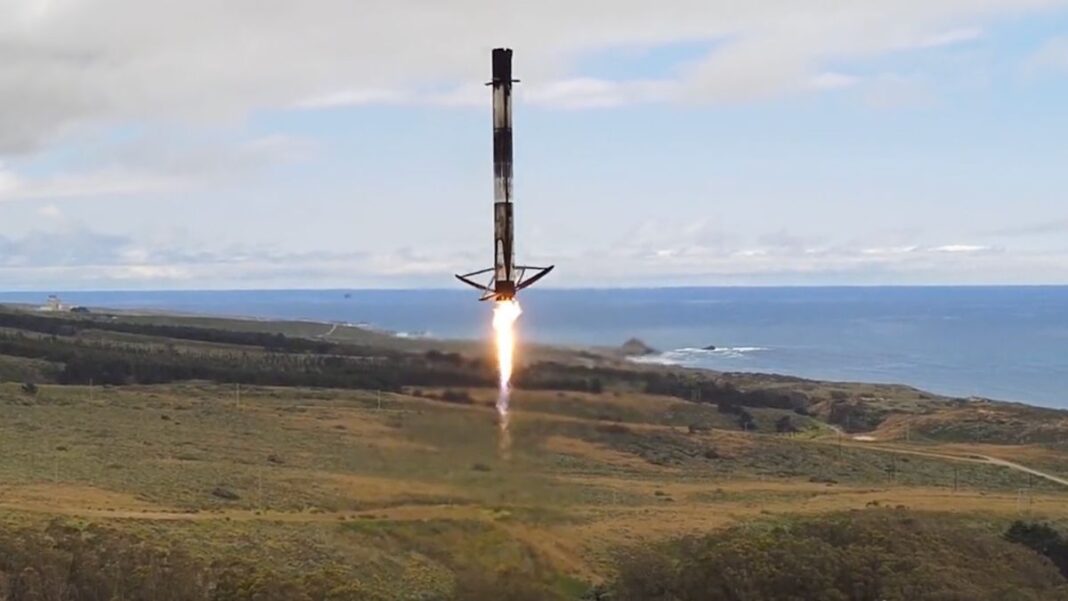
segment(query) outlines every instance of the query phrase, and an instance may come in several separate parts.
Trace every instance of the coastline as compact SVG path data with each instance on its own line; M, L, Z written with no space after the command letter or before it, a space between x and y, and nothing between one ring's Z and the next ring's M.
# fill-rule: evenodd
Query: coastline
M687 299L662 299L657 290L622 291L611 323L586 305L558 305L576 299L574 292L547 290L533 298L521 324L520 341L529 352L541 356L547 352L612 354L628 335L647 337L664 352L639 362L708 370L714 372L776 375L828 382L903 384L949 397L1004 399L1039 407L1064 408L1068 401L1060 392L1068 388L1057 384L1067 377L1063 366L1042 374L1043 365L1009 348L993 348L962 360L951 343L940 351L924 351L921 357L884 358L877 355L896 350L879 338L852 340L853 346L839 348L822 341L835 334L840 324L830 324L813 337L811 349L782 341L777 326L756 327L743 319L739 327L700 326L688 333L685 323L710 313L703 305L693 305L689 296L720 295L724 289L686 288ZM147 319L154 316L212 323L238 321L246 328L267 323L273 331L321 339L402 347L411 342L424 350L441 345L452 351L483 351L489 336L486 307L455 291L353 291L351 300L343 289L290 291L182 292L173 297L167 292L71 293L71 301L87 301L89 309ZM745 306L750 298L767 300L764 290L732 289L728 300L717 300L715 316ZM787 289L787 308L795 297L823 299L819 303L835 299L836 288ZM650 326L642 308L663 302L669 303L661 322L671 329ZM1054 338L1050 349L1033 351L1037 357L1051 357L1059 348ZM953 288L935 290L955 298L969 291ZM695 346L711 342L725 346L710 352ZM31 310L41 303L13 302L13 306ZM24 300L33 293L6 294L0 298L17 296ZM955 343L971 353L981 347ZM906 296L910 289L894 289L893 294ZM885 371L880 364L888 361L895 366ZM115 299L115 305L92 302ZM635 314L632 324L623 311Z

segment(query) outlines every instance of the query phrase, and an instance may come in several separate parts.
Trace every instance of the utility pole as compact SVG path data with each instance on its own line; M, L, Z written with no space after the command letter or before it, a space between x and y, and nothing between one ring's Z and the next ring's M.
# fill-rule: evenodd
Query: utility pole
M380 412L381 411L382 407L382 396L381 391L380 389L376 391L377 393L377 408Z
M241 396L240 383L236 383L235 385L236 405L237 409L240 409L241 405Z

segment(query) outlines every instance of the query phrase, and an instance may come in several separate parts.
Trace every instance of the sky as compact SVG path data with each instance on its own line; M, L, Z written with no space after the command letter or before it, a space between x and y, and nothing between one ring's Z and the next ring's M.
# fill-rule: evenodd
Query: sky
M0 5L0 290L454 287L452 275L492 264L492 186L489 53L497 45L515 48L516 248L521 263L558 265L544 285L563 287L728 285L1068 284L1068 0L541 0L215 0L4 0Z

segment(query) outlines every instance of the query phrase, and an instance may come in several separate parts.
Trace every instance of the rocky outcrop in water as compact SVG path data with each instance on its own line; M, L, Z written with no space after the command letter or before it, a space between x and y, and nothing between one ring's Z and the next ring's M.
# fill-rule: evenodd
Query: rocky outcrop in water
M643 356L657 353L658 351L637 338L631 338L624 343L620 348L623 355L628 356Z

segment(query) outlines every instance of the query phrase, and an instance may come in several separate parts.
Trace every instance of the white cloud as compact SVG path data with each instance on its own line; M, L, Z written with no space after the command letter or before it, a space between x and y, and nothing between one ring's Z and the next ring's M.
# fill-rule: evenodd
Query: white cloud
M142 137L116 147L97 148L91 164L78 169L25 177L0 163L0 201L65 199L99 197L139 196L168 192L211 181L217 182L256 172L275 165L306 160L315 154L316 146L312 141L299 137L273 134L234 142L183 144L166 138Z
M1001 237L1029 237L1051 235L1068 235L1068 218L1054 218L1045 221L1002 227L982 232L983 235Z
M118 167L61 174L53 176L31 179L22 178L13 172L0 170L0 201L9 200L28 200L72 198L102 196L121 196L160 191L173 188L178 184L177 180L160 174L141 173Z
M842 73L832 72L824 72L812 78L809 83L811 88L819 90L831 90L842 89L852 87L860 81L858 77Z
M592 78L572 78L549 82L524 92L523 98L532 104L546 106L573 109L596 108L607 108L637 103L664 101L676 95L675 85L666 81L633 81L623 82Z
M999 17L1065 5L1065 0L871 0L864 2L799 3L794 1L670 0L656 3L636 0L446 0L430 3L406 0L288 2L173 0L98 0L94 2L11 0L0 3L0 107L0 153L30 150L85 123L182 118L235 119L260 108L407 102L485 80L487 49L505 43L517 48L517 71L532 88L567 105L607 106L632 98L644 102L650 93L640 81L592 85L573 81L575 59L588 52L706 41L708 53L670 73L672 97L686 102L734 102L803 90L833 62L860 59L902 49L903 44L926 46L958 43L981 34L980 25Z
M9 195L18 189L20 185L19 177L13 172L5 168L2 162L0 162L0 199L7 195Z
M188 240L166 244L95 232L74 226L51 232L36 232L14 239L0 237L0 275L11 289L201 288L206 287L239 288L245 287L442 286L452 285L449 274L468 268L482 258L482 252L452 250L401 248L338 252L317 251L287 252L270 247L214 248ZM741 241L719 244L686 243L653 247L638 254L624 246L588 250L551 258L567 268L554 273L553 286L784 283L989 283L994 272L1006 283L1068 282L1068 256L1063 252L1014 252L994 247L960 244L871 247L829 243L797 250L805 237L775 232L756 245ZM530 256L533 263L546 257Z
M917 48L933 48L960 44L977 40L983 37L984 33L981 28L971 27L967 28L962 28L952 29L936 33L925 37L917 41L913 46Z
M256 168L266 165L301 161L310 158L316 150L316 144L309 139L279 134L270 134L241 142L229 153L230 157L222 157L228 168L233 168L233 163L239 162L250 168Z
M54 220L61 220L64 216L61 210L57 207L55 205L49 204L38 209L38 214L46 218Z
M424 95L421 101L431 105L450 107L490 107L491 98L483 84L463 84L442 92L431 92ZM524 88L520 87L521 95Z
M863 91L865 101L870 107L881 109L919 108L928 107L936 103L938 99L931 85L926 81L917 77L889 73L873 78L867 82Z
M886 247L877 247L860 249L860 254L870 256L890 256L910 254L922 250L917 245L907 245L906 246Z
M951 244L934 247L931 250L935 252L948 253L971 253L986 252L994 250L992 247L980 245L962 244Z
M411 100L407 94L395 90L377 89L370 89L366 90L350 90L334 92L321 96L313 97L297 102L298 108L312 109L379 104L401 104Z

